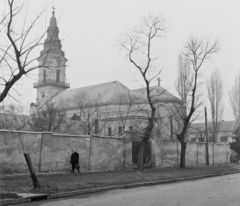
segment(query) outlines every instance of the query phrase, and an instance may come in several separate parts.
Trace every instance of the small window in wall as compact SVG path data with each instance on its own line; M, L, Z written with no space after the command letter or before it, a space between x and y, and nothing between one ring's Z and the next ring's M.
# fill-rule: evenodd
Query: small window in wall
M227 136L222 136L221 138L221 142L227 142L228 138Z
M108 129L108 136L112 136L112 130L110 126Z
M133 131L133 126L129 126L129 131Z
M56 82L60 82L60 71L58 70L56 70Z
M46 82L46 70L43 70L43 82Z
M122 126L118 127L118 134L121 134L123 132L123 128L121 127Z
M196 138L191 138L191 142L196 142Z

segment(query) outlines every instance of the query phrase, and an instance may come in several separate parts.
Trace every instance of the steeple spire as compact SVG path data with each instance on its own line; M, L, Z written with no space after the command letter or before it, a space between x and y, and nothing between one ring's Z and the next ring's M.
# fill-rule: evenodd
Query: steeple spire
M45 59L45 54L49 55L52 54L56 54L60 55L64 58L64 62L68 61L67 60L65 57L64 53L61 48L62 47L61 42L61 40L59 40L59 30L57 25L57 21L55 15L55 7L52 7L52 15L50 19L50 23L47 30L47 37L45 41L44 42L44 48L41 52L41 54L39 60L41 59Z
M53 7L52 6L53 11L52 12L52 16L50 20L50 24L48 28L47 33L48 34L47 37L48 40L59 40L58 36L59 32L59 30L57 26L57 22L55 16L55 10L54 12L55 8Z
M55 7L52 7L53 11L52 12L52 16L50 20L50 26L48 27L56 27L57 29L57 24L55 16Z

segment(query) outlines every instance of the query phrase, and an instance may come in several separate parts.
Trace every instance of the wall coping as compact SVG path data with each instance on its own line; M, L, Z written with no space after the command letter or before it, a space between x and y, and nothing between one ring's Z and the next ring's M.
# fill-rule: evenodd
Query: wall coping
M72 137L85 138L89 138L92 136L88 135L79 135L65 134L61 134L53 133L52 136L55 136L62 137L60 136L65 137Z
M91 137L102 138L115 139L126 139L124 137L120 137L108 136L103 136L95 135L91 135Z
M25 133L38 134L42 134L42 132L28 131L24 131L10 130L0 129L0 132L4 132L13 133Z

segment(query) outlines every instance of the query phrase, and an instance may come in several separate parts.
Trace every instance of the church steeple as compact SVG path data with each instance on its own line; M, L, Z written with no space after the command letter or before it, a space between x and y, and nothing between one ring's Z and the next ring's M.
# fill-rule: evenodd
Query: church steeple
M58 36L59 32L57 25L57 22L55 17L55 13L54 9L55 9L53 6L52 16L50 20L50 24L48 28L47 40L59 40Z
M60 91L65 90L71 86L66 82L66 65L67 59L65 58L65 54L62 50L61 40L59 38L59 30L57 25L57 21L55 15L55 8L53 7L52 15L50 19L50 23L47 30L47 37L44 42L43 49L40 53L40 57L38 58L39 66L38 82L33 85L37 90L37 97L38 101L45 101L49 99L54 95Z
M64 53L61 49L62 45L61 44L61 40L59 40L59 30L57 25L57 21L55 15L55 9L53 6L52 16L50 20L50 22L49 26L47 30L47 37L45 41L44 42L44 48L41 52L39 59L39 60L43 60L47 57L45 56L50 54L48 53L59 54L64 58L64 62L67 62L67 60Z

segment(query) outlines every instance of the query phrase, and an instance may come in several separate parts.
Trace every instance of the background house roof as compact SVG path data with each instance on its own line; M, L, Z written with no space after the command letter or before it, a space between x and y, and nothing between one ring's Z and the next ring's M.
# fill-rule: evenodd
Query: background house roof
M237 126L237 125L236 121L222 121L220 124L220 131L233 131ZM202 123L193 123L191 124L189 129L189 133L195 133L199 131L204 131L205 129L205 122L200 122ZM211 126L211 122L208 122L208 128L212 127Z

